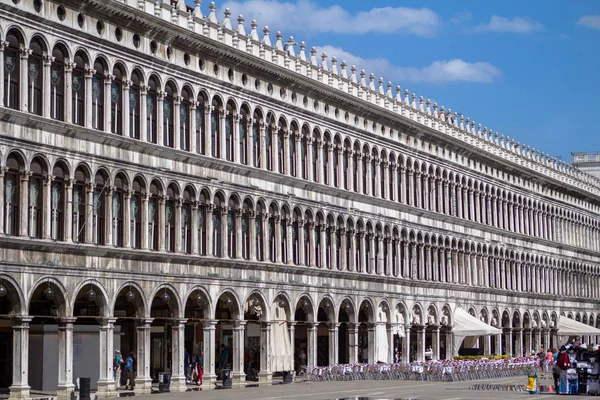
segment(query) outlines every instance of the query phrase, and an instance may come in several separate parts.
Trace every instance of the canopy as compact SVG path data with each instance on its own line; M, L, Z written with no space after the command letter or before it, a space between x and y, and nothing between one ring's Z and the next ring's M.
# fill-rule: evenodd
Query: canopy
M600 329L595 328L593 327L563 316L559 317L558 330L558 334L561 341L566 342L569 336L599 335L600 335Z
M458 352L464 339L468 337L476 337L501 334L501 330L496 328L481 321L468 313L468 312L461 308L457 308L454 313L454 323L452 330L454 337L454 354L458 354Z
M270 353L271 371L292 371L294 367L293 364L293 357L289 332L286 320L286 314L285 309L277 304L274 304L272 308L273 316L274 320L272 324L269 347Z

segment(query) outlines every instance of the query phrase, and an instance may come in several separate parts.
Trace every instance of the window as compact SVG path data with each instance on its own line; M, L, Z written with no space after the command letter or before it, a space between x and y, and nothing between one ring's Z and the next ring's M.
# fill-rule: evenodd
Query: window
M180 119L179 123L180 133L179 131L180 139L180 148L186 151L190 151L190 138L191 120L190 116L191 104L190 105L191 98L191 94L187 86L182 92L180 107L179 114L180 112Z
M112 219L111 223L112 233L112 245L118 247L123 247L123 234L124 224L123 217L124 191L126 188L126 183L123 176L119 174L115 179L112 195Z
M237 232L236 213L236 209L232 208L231 205L232 201L230 199L230 207L227 213L227 243L228 247L227 251L230 258L235 258L237 255L236 230Z
M231 103L228 103L226 108L225 123L225 144L226 158L229 162L234 160L234 142L233 138L234 116L234 108Z
M73 185L73 196L72 219L72 234L71 236L74 242L81 243L85 241L85 229L87 218L86 208L87 206L87 195L86 184L88 180L85 172L82 168L78 168L75 172L75 181Z
M285 172L284 163L285 165L284 148L285 144L284 143L284 135L283 128L280 124L277 129L277 152L278 168L278 172L282 174L286 173Z
M47 172L44 162L41 159L37 158L32 161L30 168L31 175L29 178L29 184L28 191L29 195L28 204L29 208L28 215L28 236L34 238L43 238L43 192L44 188L43 181L43 177Z
M106 175L100 172L96 174L93 197L93 205L92 209L93 213L93 220L92 239L93 243L100 245L105 243L105 185L107 181Z
M185 189L183 197L183 201L181 209L181 240L182 252L186 254L191 254L192 250L192 232L191 228L192 216L192 203L195 197L192 191Z
M196 121L195 131L196 137L196 152L200 154L206 154L206 150L205 145L206 141L205 108L206 100L201 94L198 98L198 105L196 109L195 115Z
M4 231L6 235L19 235L20 223L20 191L21 187L20 182L20 173L23 168L23 164L19 157L13 153L8 158L6 164L7 169L4 178L4 204L2 205L4 208Z
M150 249L155 251L159 249L158 238L158 222L159 200L159 196L160 192L159 187L156 182L152 182L150 186L150 190L148 204L148 245Z
M260 136L259 120L262 118L260 116L256 111L253 116L252 133L252 141L253 151L254 163L254 167L261 168L260 155L261 151Z
M248 127L247 114L246 110L242 107L239 122L239 160L241 164L246 165L248 164L248 137L247 133Z
M275 224L275 216L272 214L270 214L268 220L268 230L267 235L268 233L269 255L269 260L274 263L276 260L276 249Z
M198 249L200 255L207 255L206 246L206 237L207 207L206 198L202 192L200 195L200 199L198 213Z
M54 60L51 67L50 85L51 93L50 99L51 105L51 118L62 121L64 121L64 64L66 51L60 46L56 46L53 51Z
M151 77L149 81L148 88L146 103L146 116L147 138L148 142L157 144L157 104L158 86L158 82L155 77Z
M19 34L14 31L10 31L6 38L8 45L4 51L4 88L5 106L9 108L16 109L20 108L20 92L19 88L20 74L20 57L19 50L22 45L23 47L23 41Z
M42 115L42 105L43 55L45 51L39 39L37 37L31 41L30 50L32 51L28 59L28 96L29 112L33 114Z
M165 244L167 252L176 252L175 243L175 223L176 203L178 200L178 193L176 187L170 185L167 189L167 197L165 205Z
M266 130L265 135L265 148L266 162L266 166L267 170L273 170L273 162L272 155L273 157L272 140L272 135L275 128L273 124L269 122L267 122Z
M131 247L137 249L141 248L141 208L143 192L143 185L140 179L135 179L133 182L130 203L130 212L129 227L126 228L130 230L130 243Z
M174 116L174 96L175 92L173 84L169 82L165 88L165 94L163 100L163 145L167 147L174 147L174 122L173 124Z
M85 102L84 96L85 90L85 84L84 69L86 62L82 55L78 53L75 57L75 65L72 72L72 83L71 87L72 91L72 112L73 124L84 126L85 112L84 106Z
M222 219L222 212L221 203L219 199L215 197L215 205L212 217L213 229L212 235L213 241L213 245L212 254L216 257L222 257L222 237L221 233L222 231L221 227Z
M308 165L307 161L308 153L308 140L306 136L305 136L303 131L303 134L301 140L301 146L300 150L301 154L300 153L301 165L302 179L308 179L308 169L307 171Z
M294 127L289 135L288 141L289 145L289 167L291 176L297 176L296 165L296 138L298 134L297 129Z
M66 168L61 167L61 164L57 164L54 168L52 174L54 178L51 185L51 239L60 241L64 240L64 208L66 200L65 191L65 178L68 177L66 173ZM73 209L76 205L74 196L73 198Z
M94 129L103 130L104 128L104 74L105 68L102 62L96 61L94 67L95 72L92 78L92 125Z
M129 137L136 139L141 139L141 108L142 104L141 87L141 81L139 73L136 70L131 77L131 85L129 89L129 116ZM121 100L120 92L122 94L122 82L118 80L118 75L115 75L116 77L113 83L113 90L117 89L118 94L119 93L118 99L115 103L114 97L112 102L117 119L113 119L113 125L115 125L117 129L116 133L120 133L122 121L121 114L123 100Z
M219 158L221 157L220 140L220 134L221 136L220 127L220 120L219 115L221 111L221 105L217 99L213 99L211 115L211 153L212 157Z
M121 135L123 134L122 123L122 117L123 101L122 97L123 89L123 74L120 66L115 66L113 69L113 74L114 78L111 84L110 92L111 122L110 132ZM135 106L139 107L136 95L138 93L134 92L134 104L130 106L135 110ZM132 84L129 90L130 100L132 96L132 91L135 91ZM129 118L131 119L134 113L130 112ZM139 88L139 81L138 86Z

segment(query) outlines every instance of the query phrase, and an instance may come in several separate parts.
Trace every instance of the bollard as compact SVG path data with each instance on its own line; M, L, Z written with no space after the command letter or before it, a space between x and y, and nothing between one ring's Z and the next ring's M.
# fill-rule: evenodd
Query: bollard
M81 376L79 379L79 396L80 400L83 400L90 399L91 378L87 377L82 378Z
M223 369L222 371L223 377L222 384L223 388L232 388L231 369Z
M159 392L165 393L166 392L170 392L170 373L166 372L161 372L158 374L159 382Z

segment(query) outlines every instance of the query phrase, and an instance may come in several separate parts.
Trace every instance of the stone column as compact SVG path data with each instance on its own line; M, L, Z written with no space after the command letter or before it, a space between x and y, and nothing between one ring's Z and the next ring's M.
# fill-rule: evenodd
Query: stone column
M173 98L173 142L171 143L174 149L180 149L182 144L180 138L180 123L181 125L180 116L181 96L175 95ZM181 236L180 233L176 233L177 236ZM176 251L179 252L179 251L176 245Z
M327 250L326 241L327 231L326 226L323 222L323 224L319 225L320 235L319 234L320 246L320 255L321 267L327 267L331 268L333 266L330 264L328 265Z
M105 186L104 196L105 196L104 202L105 204L104 208L105 214L105 219L104 223L105 227L105 243L98 243L111 246L113 245L113 234L112 236L113 228L112 230L113 222L112 204L113 196L113 187Z
M363 172L366 174L366 182L363 189L364 194L369 195L375 195L372 191L372 181L371 177L372 173L372 167L371 160L372 162L372 157L367 155L368 156L364 156L366 160L366 171Z
M239 208L234 211L235 225L235 229L236 245L234 251L235 258L242 259L243 238L242 237L242 209Z
M325 184L324 173L324 159L323 142L319 140L317 142L317 157L318 159L317 164L317 168L318 172L317 175L317 182L322 183L320 184Z
M4 208L5 198L4 179L7 168L3 167L5 168L0 168L0 236L4 235ZM4 62L3 61L3 46L1 41L0 44L0 63ZM2 107L3 96L3 92L0 91L0 107ZM0 67L0 73L2 73L2 67Z
M357 155L357 162L356 160L357 165L355 166L357 169L357 183L356 192L359 193L363 193L363 168L362 157L363 159L362 153L358 152Z
M73 324L76 320L76 318L64 318L60 320L58 328L58 385L57 394L59 398L70 398L74 390L73 377L73 373L72 369L73 365Z
M508 328L504 331L506 345L505 348L505 354L510 355L508 356L513 356L512 341L512 329Z
M387 358L389 359L385 360L389 363L394 363L395 350L393 336L393 330L391 325L387 325L386 329L388 345L388 351Z
M351 230L348 232L350 233L349 242L350 249L349 260L349 271L356 271L356 246L355 231Z
M174 242L175 246L174 252L179 253L183 252L182 251L182 211L183 199L181 197L174 199L175 207L175 211L174 232L175 238Z
M358 361L358 327L352 323L348 323L349 345L349 364L356 364Z
M488 335L483 337L483 349L484 355L490 355L491 351L491 336Z
M447 329L449 330L446 330L446 355L445 359L448 360L452 360L454 355L454 337L453 333L451 329Z
M152 138L148 136L147 116L147 93L148 87L145 85L140 85L139 89L140 93L140 140L150 142ZM123 128L124 132L129 128ZM128 121L125 118L124 121ZM128 81L128 83L132 81Z
M233 345L232 352L233 350L232 365L232 381L236 383L245 383L244 358L244 348L245 344L244 339L246 321L240 320L234 321L233 334Z
M29 69L28 58L32 51L32 50L21 46L20 51L20 89L20 99L19 99L21 103L20 107L20 111L29 112L29 105L28 86L29 81L28 76L28 67ZM1 78L4 79L4 77ZM4 93L1 94L4 95Z
M515 329L516 340L515 347L516 347L513 351L513 355L516 356L522 356L523 350L523 333L522 329Z
M196 128L197 130L196 121L196 109L198 103L194 101L190 101L189 104L190 124L189 141L190 145L189 150L191 153L196 154L198 150L197 147L197 141ZM237 133L237 127L236 130Z
M43 83L42 116L46 118L51 118L51 65L55 58L50 55L45 54L43 57ZM1 97L3 97L3 90ZM2 47L0 43L0 48ZM0 54L2 51L0 49Z
M417 327L417 360L420 361L425 361L424 353L425 351L425 344L426 340L425 335L426 331L424 326L421 326Z
M271 359L270 348L271 322L265 322L261 322L260 345L260 361L259 382L268 384L272 383Z
M69 62L65 62L64 67L64 116L64 121L72 124L73 118L73 110L72 87L72 72L76 64Z
M221 258L229 258L228 253L229 240L228 235L228 207L221 207ZM264 231L266 237L266 229L263 228L263 233Z
M107 133L111 133L111 127L113 123L112 118L111 106L112 104L111 98L112 84L113 76L109 74L104 76L104 101L103 106L104 116L103 114L104 122L104 131ZM127 103L129 100L129 96L127 96ZM127 130L124 126L122 130Z
M172 330L172 364L171 387L172 392L186 392L185 362L184 356L185 352L185 325L188 320L179 320L174 322L171 328ZM190 349L191 353L194 349Z
M150 334L152 319L140 319L136 327L137 333L137 350L136 354L137 362L137 374L135 378L135 394L149 394L151 391L152 380L150 376Z
M310 221L309 226L309 254L308 258L310 261L310 263L307 262L307 265L313 267L317 265L316 262L316 255L315 234L315 223Z
M347 239L346 230L343 226L340 229L340 240L341 244L340 251L340 270L348 270L347 265L348 265L347 258Z
M122 79L121 86L121 91L120 95L122 100L121 118L122 122L122 130L121 135L125 137L131 137L136 132L131 130L130 115L131 112L130 107L130 90L132 83L132 81L126 79ZM141 129L142 128L141 121L141 109L145 111L147 106L144 94L144 102L140 103L140 140L146 141L146 131ZM112 85L108 86L108 94L109 99L108 106L110 116L112 113L110 109L112 105L110 99L111 95ZM111 122L117 133L115 121ZM112 132L112 129L109 125L108 132ZM145 124L145 117L144 122Z
M64 181L65 189L65 201L66 199L65 209L63 229L64 235L64 239L67 243L73 241L72 233L73 199L73 186L76 180L68 179Z
M286 241L287 251L287 264L293 264L293 250L292 229L292 222L291 217L286 220L286 228L287 232L286 237L287 237Z
M298 220L298 264L300 265L304 265L305 263L304 252L304 222L302 219Z
M502 334L498 334L496 335L495 336L495 355L501 355L503 354L502 349Z
M84 242L89 244L93 242L93 216L94 188L94 184L89 182L85 184L86 192L85 211L86 215L85 220L86 221L84 229Z
M21 213L20 218L20 237L28 237L29 235L29 179L32 173L28 171L21 171L20 178L20 209Z
M162 252L166 251L166 235L165 216L165 212L166 206L165 208L167 197L164 195L158 195L158 216L157 220L158 226L158 250ZM207 238L210 237L207 233Z
M309 369L314 368L317 364L317 325L314 323L307 323L307 334L308 338L307 342L307 365Z
M156 143L160 146L164 146L164 131L163 127L164 119L164 102L165 92L161 91L157 91L156 96L156 108L157 112L156 113L157 139ZM161 236L159 233L159 241Z
M115 380L113 376L113 360L114 352L113 348L114 328L114 324L117 319L115 318L104 318L99 320L99 347L100 351L99 358L100 369L98 383L97 381L98 390L98 394L108 397L114 395L117 388Z
M131 203L132 190L124 190L123 195L123 233L122 231L123 239L123 247L127 248L131 247Z
M368 341L368 362L370 363L374 363L378 360L375 360L376 354L376 346L375 329L375 325L371 323L369 323L368 325L367 323Z
M288 330L290 338L291 350L291 354L294 355L296 354L295 343L295 330L296 322L288 322Z
M330 323L329 326L329 365L334 365L338 363L339 347L339 329L340 323Z
M433 351L432 358L434 360L438 360L440 357L440 327L438 326L433 326L432 329L432 353Z
M330 244L331 242L331 268L334 269L339 269L338 267L337 250L337 241L336 226L335 224L330 227L331 237Z
M30 398L30 387L28 383L29 363L28 365L29 355L29 327L32 317L25 317L21 316L13 319L13 328L12 368L13 374L12 384L10 387L10 398L22 399L26 399Z
M403 341L402 362L405 363L409 363L410 361L410 325L405 326L405 336L403 337Z
M251 261L257 261L256 252L256 214L253 210L249 214L249 225L248 229L249 233L249 253Z
M204 361L203 370L204 368L203 382L202 386L211 388L214 387L217 377L215 373L215 337L217 320L203 320L203 343Z

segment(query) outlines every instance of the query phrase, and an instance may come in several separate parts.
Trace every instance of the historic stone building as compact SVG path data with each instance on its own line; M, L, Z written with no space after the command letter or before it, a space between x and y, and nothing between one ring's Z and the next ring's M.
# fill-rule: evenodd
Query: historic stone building
M358 361L390 361L397 347L405 360L423 358L425 347L431 346L435 357L452 357L453 312L459 306L485 322L502 329L504 334L474 343L488 353L517 354L556 344L556 324L561 315L599 327L600 180L433 103L331 58L277 33L273 43L267 27L259 37L254 20L247 34L242 16L233 24L229 11L218 17L213 3L202 13L199 0L192 10L181 0L0 0L0 384L15 397L28 397L31 388L69 396L77 377L90 376L100 392L110 394L116 389L111 366L115 348L137 355L136 392L146 392L159 371L172 371L172 390L185 389L183 353L204 351L205 386L214 385L221 343L229 348L234 381L244 382L250 356L262 381L269 382L274 372L300 368L290 364L291 354L306 353L308 366Z

